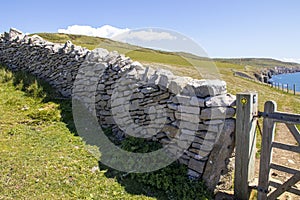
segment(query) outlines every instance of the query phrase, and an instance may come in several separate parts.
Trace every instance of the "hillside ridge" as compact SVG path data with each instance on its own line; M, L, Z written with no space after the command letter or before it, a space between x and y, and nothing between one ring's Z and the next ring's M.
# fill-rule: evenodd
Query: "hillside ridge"
M121 53L127 53L134 50L155 52L159 54L167 54L177 56L181 56L189 58L200 59L209 59L218 62L223 62L242 65L249 65L255 67L267 67L267 68L276 66L281 67L283 66L288 67L300 67L300 63L286 62L282 61L272 58L253 58L255 57L247 58L207 58L198 56L191 53L183 52L172 52L153 49L116 41L108 38L104 38L91 36L71 34L59 33L34 33L40 36L49 41L59 43L64 43L69 40L76 45L80 45L87 48L91 50L98 47L105 48L110 51L115 50Z

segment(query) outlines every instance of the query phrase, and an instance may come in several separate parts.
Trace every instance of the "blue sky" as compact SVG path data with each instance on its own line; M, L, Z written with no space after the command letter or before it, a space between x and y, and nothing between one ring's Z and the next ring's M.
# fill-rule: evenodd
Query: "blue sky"
M300 1L294 0L279 1L275 0L265 1L220 0L188 0L184 1L174 0L129 0L125 1L117 0L93 1L95 0L85 1L58 1L54 0L48 1L37 1L31 0L23 1L11 0L1 2L0 21L0 32L8 31L10 27L14 27L23 31L31 33L38 32L56 32L60 29L65 29L69 26L74 25L85 25L97 28L105 25L109 25L123 29L127 28L132 29L147 27L156 27L170 29L178 32L191 38L201 45L207 52L210 57L268 57L282 59L292 59L300 62L300 53L299 49L300 41Z

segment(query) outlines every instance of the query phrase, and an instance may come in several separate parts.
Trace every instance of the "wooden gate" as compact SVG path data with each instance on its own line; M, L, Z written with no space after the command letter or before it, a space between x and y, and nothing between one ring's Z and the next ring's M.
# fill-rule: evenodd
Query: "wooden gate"
M269 101L265 103L264 112L258 114L263 117L263 125L262 144L260 162L259 178L258 191L258 199L275 199L279 196L286 191L300 195L300 190L291 187L300 181L300 171L298 170L288 168L284 166L277 165L272 163L272 152L273 148L300 153L300 135L299 131L296 126L296 124L300 124L300 115L278 112L276 103L273 101ZM286 124L290 132L294 137L298 145L297 146L274 142L275 128L277 122ZM292 174L292 177L287 181L281 185L275 182L269 180L270 172L270 168ZM273 186L277 189L273 192L269 192L269 186Z
M237 94L237 113L236 136L236 154L235 177L235 196L239 199L248 199L251 189L248 184L254 179L255 146L256 142L255 138L255 129L257 121L257 117L263 117L263 128L261 150L259 176L259 181L257 186L255 187L258 192L258 200L275 199L286 191L293 193L300 196L300 190L293 187L296 183L300 181L300 171L272 163L272 153L274 148L300 153L300 133L295 124L300 124L300 115L280 112L277 111L277 104L273 101L269 101L265 103L264 112L255 112L257 109L257 101L253 100L258 95L255 93ZM282 123L286 124L290 132L293 136L298 145L292 145L275 142L274 139L276 123ZM280 184L270 180L270 170L273 169L287 173L292 174L292 177L284 183ZM270 186L277 188L273 191L270 191Z

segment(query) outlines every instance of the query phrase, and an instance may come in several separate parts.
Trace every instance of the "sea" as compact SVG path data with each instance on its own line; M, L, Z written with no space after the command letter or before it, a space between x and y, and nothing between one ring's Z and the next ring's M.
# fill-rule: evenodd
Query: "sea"
M286 89L287 83L290 89L294 89L293 88L294 83L296 86L296 91L300 92L300 72L296 72L298 73L292 73L276 75L272 76L273 77L269 80L272 82L277 84L279 83L281 87L282 83Z

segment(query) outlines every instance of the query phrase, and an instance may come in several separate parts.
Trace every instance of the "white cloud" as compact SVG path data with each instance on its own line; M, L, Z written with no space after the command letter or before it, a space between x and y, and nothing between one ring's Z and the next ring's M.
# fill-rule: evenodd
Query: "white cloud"
M176 40L177 38L177 37L167 32L159 31L154 31L151 29L147 29L149 30L131 31L116 37L117 40L139 40L148 42L151 41L170 40Z
M92 36L95 36L107 38L111 38L119 34L125 33L126 32L130 30L130 29L127 28L123 29L114 27L109 25L105 25L98 28L96 28L89 26L75 25L71 25L73 26L69 26L65 29L58 29L58 33L76 34Z
M299 63L300 65L300 58L281 58L283 59L279 59L284 62L288 62Z
M92 26L80 25L71 25L64 29L58 29L58 33L75 34L86 35L91 36L95 36L107 38L112 38L116 40L124 41L131 40L138 40L148 42L152 41L169 40L175 40L178 38L168 32L160 31L149 29L134 31L129 30L131 29L125 28L124 29L115 27L109 25L105 25L98 28L90 27Z

